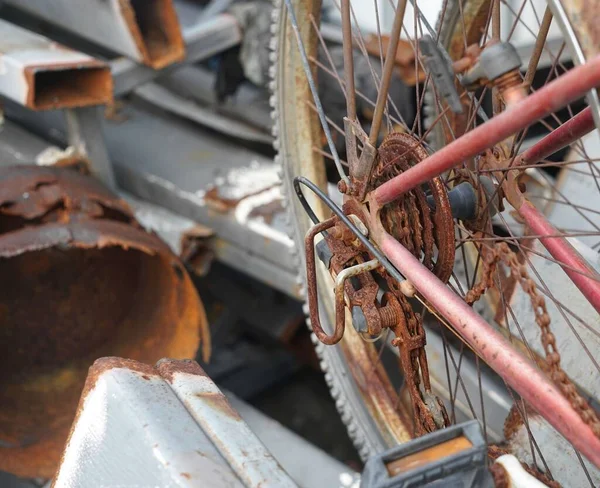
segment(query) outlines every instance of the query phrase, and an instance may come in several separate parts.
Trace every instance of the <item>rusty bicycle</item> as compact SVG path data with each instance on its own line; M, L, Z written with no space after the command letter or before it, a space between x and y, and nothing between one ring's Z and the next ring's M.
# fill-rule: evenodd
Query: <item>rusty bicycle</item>
M272 82L276 142L288 204L291 231L296 241L314 339L334 398L362 457L466 418L477 418L484 427L491 457L509 451L549 486L596 486L600 483L599 358L600 346L600 168L599 111L600 57L595 26L600 10L595 2L518 0L443 0L437 23L431 21L430 1L335 1L329 6L318 0L279 0L273 9Z

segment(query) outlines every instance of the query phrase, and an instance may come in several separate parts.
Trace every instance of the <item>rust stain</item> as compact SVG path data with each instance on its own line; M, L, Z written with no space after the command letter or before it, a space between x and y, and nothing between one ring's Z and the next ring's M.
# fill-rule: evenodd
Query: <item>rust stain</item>
M251 211L248 216L251 218L262 217L267 224L270 224L276 214L283 212L282 199L276 199L266 204L258 206Z
M225 397L222 393L206 393L202 392L195 395L204 402L208 404L213 410L218 411L235 420L242 420L240 416L236 410L231 406Z
M15 448L0 447L0 469L25 477L53 477L81 396L83 400L103 371L116 367L127 367L149 377L155 376L157 371L136 362L109 357L95 362L86 383L87 370L99 356L121 356L152 363L165 356L177 358L194 357L201 337L205 351L209 342L205 313L194 287L180 261L158 237L145 232L134 218L129 206L93 179L66 168L21 166L0 169L0 273L9 278L0 289L0 429L2 440Z
M415 58L416 54L413 46L408 40L400 39L398 45L395 57L395 61L396 69L403 82L410 86L413 86L424 81L426 77L426 73L420 65L418 67L418 72L415 74ZM387 52L390 40L389 34L380 36L374 35L370 35L366 38L365 47L371 57L379 58L382 52L385 58Z
M156 368L163 379L170 383L173 382L175 374L180 373L202 376L207 376L201 367L193 360L186 359L185 360L162 359L157 363Z
M189 480L190 478L191 480L191 476L190 474L186 472L183 472L179 474L181 475L181 476Z
M205 276L209 271L215 255L214 247L215 243L215 234L213 230L201 225L197 225L182 234L181 238L180 247L181 251L180 256L181 260L198 276Z

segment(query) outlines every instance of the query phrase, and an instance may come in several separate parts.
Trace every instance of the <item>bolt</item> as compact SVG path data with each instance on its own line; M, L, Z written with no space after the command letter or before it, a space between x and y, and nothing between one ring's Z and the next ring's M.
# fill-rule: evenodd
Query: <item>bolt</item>
M384 328L393 326L397 324L399 318L397 309L389 305L379 308L379 312L381 319L381 326Z
M344 180L340 180L338 183L338 189L341 193L346 194L348 190L348 187L345 181Z

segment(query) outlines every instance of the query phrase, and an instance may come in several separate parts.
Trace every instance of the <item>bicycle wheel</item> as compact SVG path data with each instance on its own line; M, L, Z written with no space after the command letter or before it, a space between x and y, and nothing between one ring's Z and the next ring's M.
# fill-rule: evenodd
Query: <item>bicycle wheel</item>
M406 208L390 205L386 210L389 229L417 257L443 276L449 287L472 304L514 343L556 379L558 365L575 383L581 394L572 398L593 418L594 399L599 397L597 353L600 348L598 314L564 272L569 265L551 256L493 186L503 175L488 160L513 157L531 143L524 135L540 136L577 114L584 105L579 100L466 160L460 169L428 184L429 189L406 205L421 205L419 214L405 216ZM291 231L300 251L312 223L293 193L292 180L302 175L333 195L340 178L332 169L333 150L345 150L344 114L343 46L337 45L330 29L320 32L321 1L292 1L302 43L317 81L330 131L334 134L333 148L326 144L293 31L283 5L277 2L274 10L273 101L277 144L289 209ZM597 470L581 457L499 377L445 327L438 324L436 308L409 301L410 310L402 312L425 328L429 374L419 376L421 401L434 411L433 424L443 423L435 398L442 399L450 421L479 418L491 443L498 443L550 477L574 487L600 483ZM569 18L593 18L571 5L552 4L555 19L532 1L498 3L499 16L493 0L446 0L432 36L458 69L472 66L483 46L492 46L491 40L510 41L520 37L526 57L521 74L529 92L535 92L569 68L572 62L581 63L595 55L589 24L569 22ZM354 329L352 314L346 309L346 330L338 346L326 346L313 337L334 399L363 458L423 432L414 402L402 367L397 367L397 348L390 346L389 326L377 341ZM372 187L376 187L407 168L382 168L380 162L417 143L419 148L409 165L416 163L504 110L504 91L522 83L481 83L468 91L454 78L453 85L463 110L460 114L450 110L446 86L434 85L411 33L399 53L381 129L374 144L379 151ZM597 145L595 132L536 164L520 162L520 185L527 177L528 197L542 208L563 236L570 239L596 265L600 231L593 218L600 212L600 203L594 155ZM349 2L353 36L357 117L367 128L372 122L389 38L381 35L384 21L377 2L370 4L373 32L367 37L366 27L356 24L357 2ZM484 208L453 219L451 225L424 215L423 198L442 200L462 183L468 183L475 192L487 198ZM334 331L335 309L330 270L318 263L320 320L327 333ZM421 36L429 31L418 9L405 12L403 30ZM561 363L547 361L540 334L547 339L551 328ZM320 199L308 199L322 221L332 215ZM401 294L388 279L380 293ZM581 185L592 185L595 199L582 195ZM305 254L298 252L299 270L306 268ZM361 1L360 19L370 17ZM554 23L548 36L543 26Z

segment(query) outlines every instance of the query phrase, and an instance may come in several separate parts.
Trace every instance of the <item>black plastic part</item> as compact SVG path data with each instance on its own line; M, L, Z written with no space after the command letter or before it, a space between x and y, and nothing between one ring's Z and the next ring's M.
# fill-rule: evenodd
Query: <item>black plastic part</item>
M458 425L436 431L395 447L368 460L362 473L361 488L443 488L493 488L494 484L492 476L487 467L487 447L479 424L475 419ZM466 437L472 444L471 448L390 477L386 465L391 462L461 436Z
M453 218L464 220L472 220L476 218L478 206L477 200L477 194L470 182L463 182L458 185L448 192L448 196ZM430 208L435 209L435 202L433 196L429 195L427 197L427 201Z
M452 67L448 65L447 61L439 50L438 45L431 36L425 35L419 41L419 47L424 58L426 67L438 91L446 101L453 112L459 114L463 113L463 107L457 90L454 83L454 73Z
M317 256L324 265L329 269L331 260L333 254L329 246L325 240L322 240L317 243L315 247Z

